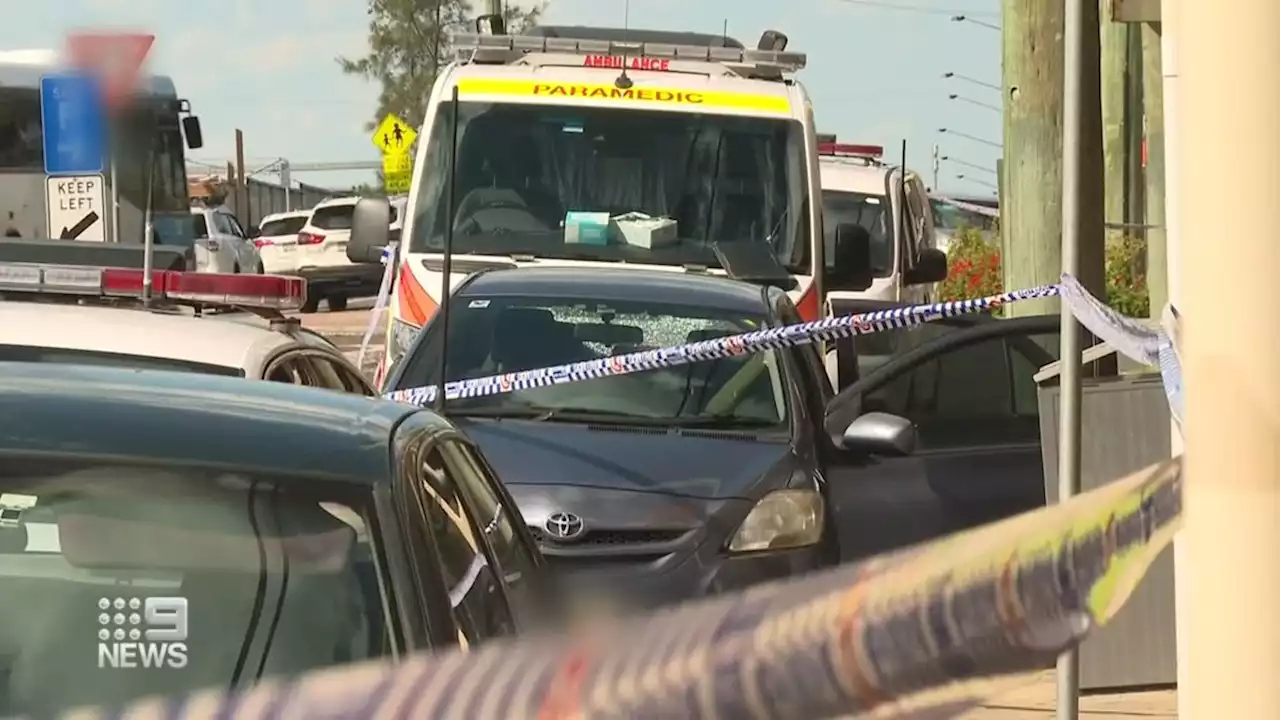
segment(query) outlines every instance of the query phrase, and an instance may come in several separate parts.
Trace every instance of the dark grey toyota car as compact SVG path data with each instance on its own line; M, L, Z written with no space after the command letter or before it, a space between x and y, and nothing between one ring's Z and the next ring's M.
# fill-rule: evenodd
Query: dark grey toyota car
M548 560L631 605L648 606L723 591L836 563L841 558L828 477L837 465L864 466L879 456L905 455L913 449L914 429L909 421L882 413L861 414L834 438L822 427L832 389L817 351L807 346L709 360L682 366L448 402L446 413L479 447L507 485ZM450 304L446 366L449 381L509 373L721 337L802 321L784 290L692 273L640 270L525 267L478 272L456 289ZM386 391L439 383L442 331L438 320L428 325L389 376Z

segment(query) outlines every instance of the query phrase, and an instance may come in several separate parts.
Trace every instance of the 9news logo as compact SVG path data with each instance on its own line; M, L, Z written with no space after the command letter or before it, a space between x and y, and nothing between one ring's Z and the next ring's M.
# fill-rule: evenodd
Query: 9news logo
M142 668L185 668L188 662L186 641L188 634L188 601L185 597L115 598L99 598L97 668L133 669Z

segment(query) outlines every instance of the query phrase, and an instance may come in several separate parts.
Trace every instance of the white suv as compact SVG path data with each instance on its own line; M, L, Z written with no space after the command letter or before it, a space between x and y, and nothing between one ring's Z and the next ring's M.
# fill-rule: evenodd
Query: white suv
M232 212L222 207L191 207L191 212L194 228L196 267L199 272L228 273L263 273L264 269L257 249Z
M316 311L322 298L332 312L345 310L348 298L373 296L377 293L384 270L382 263L353 263L348 258L346 252L355 207L360 198L356 196L326 199L315 206L302 229L297 236L296 269L288 271L308 280L307 300L301 311L307 313ZM391 227L393 231L401 225L405 202L403 198L394 198L391 204Z
M262 218L257 229L251 232L254 244L260 255L267 273L286 274L295 272L298 268L298 234L305 226L310 216L310 211L303 210L270 214Z

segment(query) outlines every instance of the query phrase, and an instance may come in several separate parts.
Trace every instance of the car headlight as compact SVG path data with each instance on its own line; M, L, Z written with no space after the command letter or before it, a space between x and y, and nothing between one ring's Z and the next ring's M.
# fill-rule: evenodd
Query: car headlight
M825 504L821 493L811 489L784 489L771 492L760 500L752 509L739 527L729 544L729 552L739 553L797 548L816 544L821 539L825 522Z

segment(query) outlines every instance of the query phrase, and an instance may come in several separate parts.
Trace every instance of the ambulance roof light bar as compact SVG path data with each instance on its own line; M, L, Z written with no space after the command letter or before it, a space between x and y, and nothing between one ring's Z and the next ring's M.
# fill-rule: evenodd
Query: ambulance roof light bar
M265 275L198 273L159 270L152 273L152 298L173 303L206 306L230 306L276 314L301 308L306 298L306 282L301 278ZM0 262L0 293L28 293L46 296L74 296L121 300L142 298L143 271L138 269L72 265Z
M806 54L778 50L746 49L729 47L697 46L603 40L474 33L454 33L450 38L458 60L463 62L506 63L528 53L547 53L581 55L605 55L742 65L793 73L804 68L808 62Z
M835 136L819 136L820 141L818 147L819 155L833 157L846 157L859 158L879 161L884 155L884 150L882 146L840 143L834 141ZM833 138L829 141L823 141L827 137Z

